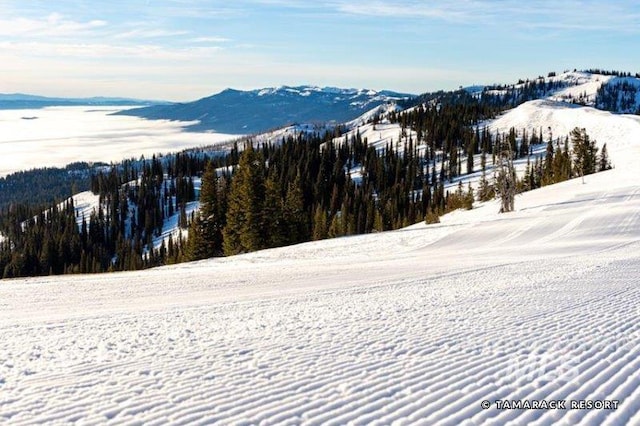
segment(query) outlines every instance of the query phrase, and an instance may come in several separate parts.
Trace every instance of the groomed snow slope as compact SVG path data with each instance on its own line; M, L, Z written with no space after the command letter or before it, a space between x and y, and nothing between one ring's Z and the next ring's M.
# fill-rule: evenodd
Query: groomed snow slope
M134 273L12 280L0 284L0 421L14 425L38 423L125 424L469 424L640 424L640 182L631 162L620 162L624 155L639 157L640 142L622 140L608 142L616 156L614 170L545 188L518 196L515 214L497 215L498 204L489 202L471 211L456 212L434 226L417 225L400 231L332 240ZM619 400L618 410L498 410L494 401L515 399L580 400ZM482 400L492 401L490 409L481 409Z

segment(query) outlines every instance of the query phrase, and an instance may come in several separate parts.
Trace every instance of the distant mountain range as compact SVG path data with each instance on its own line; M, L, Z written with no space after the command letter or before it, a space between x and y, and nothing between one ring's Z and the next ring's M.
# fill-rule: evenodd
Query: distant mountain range
M182 121L199 121L188 129L194 131L210 131L233 134L254 134L296 123L332 122L340 123L354 119L370 109L388 102L410 99L414 95L385 91L331 88L332 87L299 86L295 87L284 86L276 88L270 88L247 91L228 89L214 95L193 102L151 106L125 110L116 114L137 116L149 119L164 119Z
M18 93L12 94L0 94L0 109L36 109L54 106L145 106L163 104L167 104L167 102L161 101L141 100L128 98L110 97L69 98L48 97Z

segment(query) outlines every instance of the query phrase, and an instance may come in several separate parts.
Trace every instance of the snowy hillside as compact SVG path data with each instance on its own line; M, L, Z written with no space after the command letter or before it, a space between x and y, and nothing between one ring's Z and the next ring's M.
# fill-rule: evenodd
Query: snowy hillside
M590 137L596 140L600 147L606 142L615 167L638 169L638 142L640 140L640 116L630 115L618 115L588 107L584 107L546 100L536 100L525 103L514 109L507 112L494 121L487 124L491 129L506 132L512 128L519 130L525 129L529 132L537 132L542 128L544 139L548 138L550 132L554 139L560 137L565 138L574 127L585 128ZM630 148L632 153L637 155L630 155Z
M360 132L362 137L368 137L375 133L374 128L378 129L387 128L383 131L384 135L378 133L378 146L384 141L390 142L392 137L396 137L400 134L401 130L399 125L385 126L384 124L390 124L386 118L391 111L400 111L403 109L393 102L383 104L379 105L367 111L352 120L342 123L302 123L289 126L256 135L251 139L258 145L266 143L277 144L284 138L291 137L295 137L301 133L312 134L316 133L321 135L325 132L334 130L337 126L341 126L345 132L343 136L335 139L335 143L340 143L344 140L345 136L349 139ZM383 126L374 126L373 121L374 117L378 117L382 119ZM371 138L370 142L375 144L375 138Z
M161 231L158 235L153 237L152 246L155 249L159 249L163 244L168 245L170 237L175 241L179 241L180 236L186 238L188 235L188 229L179 227L179 220L180 212L178 211L172 215L165 218ZM86 191L72 196L75 208L76 221L80 229L84 219L88 224L91 213L97 213L100 207L99 196L94 194L90 191ZM199 208L199 204L196 200L186 204L185 212L188 217ZM134 203L129 203L130 214L133 218L137 212L137 207ZM200 179L194 180L196 191L200 191ZM130 227L130 220L126 224L128 230ZM103 211L107 210L103 206ZM62 202L60 209L64 204Z
M132 115L152 119L164 119L184 121L199 121L190 129L236 134L254 134L284 127L292 124L317 123L331 123L336 124L351 120L379 105L411 97L410 95L386 91L328 88L321 88L313 86L300 86L296 87L283 86L276 88L270 88L247 91L228 89L218 94L189 103L156 106L122 111L121 115Z
M546 141L550 134L554 139L564 138L576 127L585 127L591 138L596 140L600 149L606 142L614 167L638 168L634 157L627 155L629 147L640 140L640 117L631 115L618 115L588 107L584 107L564 102L548 100L534 100L508 111L498 118L486 123L482 123L480 127L487 126L494 132L508 133L513 128L520 132L524 129L530 134L541 131ZM416 133L409 129L403 130L400 124L390 122L385 117L389 112L398 108L393 104L380 106L345 124L346 133L332 141L337 145L350 141L357 136L366 139L369 145L380 151L389 145L401 153L410 140L415 145L417 140ZM278 143L284 138L304 132L309 133L326 131L328 126L296 125L259 135L254 138L255 143ZM480 154L475 157L475 173L463 176L445 184L446 189L455 190L461 180L465 185L469 182L476 191L481 177ZM177 214L165 223L162 234L164 238L155 238L154 248L159 248L163 240L167 243L169 234L176 238L180 231L177 226ZM533 158L544 157L546 143L532 147ZM361 177L362 165L355 165L350 171L351 178L357 182ZM521 177L524 172L527 164L527 158L515 161L516 170ZM488 176L492 175L493 165L491 162L488 166ZM418 150L421 154L425 148L425 144L418 144ZM197 207L197 202L189 206L189 213ZM371 122L374 116L382 117L377 123ZM184 236L187 230L182 230Z
M640 156L640 119L537 100L505 114L491 125L497 128L550 128L555 135L566 134L574 126L585 127L600 143L607 142L615 168L601 173L528 192L516 197L516 212L499 216L497 202L488 202L471 211L457 211L442 218L441 225L420 224L398 231L329 240L134 273L7 280L0 287L0 420L12 424L79 422L85 424L446 424L450 425L507 424L640 424L640 185L637 161ZM562 400L567 408L544 410L498 408L498 401ZM572 404L607 400L610 408L572 409Z
M485 95L501 98L516 105L522 102L538 99L545 99L554 101L593 107L619 113L637 113L640 109L640 79L637 75L633 77L628 74L617 74L586 71L566 71L560 74L551 73L546 77L541 76L535 79L521 80L517 84L492 86L484 88Z
M540 76L534 79L521 80L516 84L493 87L486 87L484 91L487 94L497 96L521 96L527 98L541 98L545 97L554 100L568 102L580 101L582 103L594 103L597 92L599 88L613 77L587 72L567 71L557 75L553 73L546 77Z
M582 72L567 72L555 77L548 79L553 82L560 82L568 87L558 90L550 96L550 99L567 102L577 101L589 105L595 105L598 89L609 81L615 77L598 74Z
M598 108L616 112L640 114L640 78L636 77L614 77L599 89L596 105Z

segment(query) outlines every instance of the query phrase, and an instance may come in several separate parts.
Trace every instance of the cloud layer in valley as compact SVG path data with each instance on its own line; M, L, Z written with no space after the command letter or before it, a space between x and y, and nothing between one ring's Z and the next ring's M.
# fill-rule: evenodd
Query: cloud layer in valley
M38 110L0 110L0 148L3 154L0 158L0 176L4 176L12 172L40 167L63 166L75 161L106 162L117 162L126 158L139 158L142 154L148 157L156 153L163 153L212 144L236 137L218 134L183 132L184 126L190 123L162 121L150 121L133 117L108 115L115 109L103 108L94 111L88 107L57 107Z

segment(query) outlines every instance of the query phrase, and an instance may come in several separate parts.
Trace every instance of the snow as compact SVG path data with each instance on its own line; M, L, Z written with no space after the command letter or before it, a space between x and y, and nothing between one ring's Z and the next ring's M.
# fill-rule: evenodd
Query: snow
M618 96L613 107L614 110L618 112L635 113L640 109L640 78L634 77L614 77L608 81L608 86L613 86L624 85L628 86L628 89L635 89L635 93L627 93L619 95Z
M266 88L258 91L258 96L264 96L273 94L280 89L274 88Z
M320 134L334 127L333 125L327 124L296 124L257 135L252 139L258 146L269 143L273 144L277 144L281 143L283 139L290 137L295 137L302 133L312 133L316 132ZM244 147L243 144L239 144L239 149L243 151Z
M620 182L615 170L591 178L585 186L576 180L519 196L519 211L507 218L495 214L496 208L459 213L455 221L373 235L337 239L136 273L13 280L0 287L0 325L4 343L0 351L0 376L3 382L0 415L13 424L73 421L105 423L146 422L183 422L332 424L412 422L454 424L470 424L532 421L600 424L603 420L618 423L629 419L640 401L634 376L640 364L640 292L637 279L640 273L640 185ZM481 410L480 401L511 398L597 399L620 399L618 411L516 411Z
M364 125L373 120L376 116L381 117L385 117L393 111L399 111L402 109L395 103L391 102L391 103L382 104L366 112L359 117L345 124L345 127L352 130L357 127Z
M344 143L345 139L349 141L358 134L368 142L368 146L381 150L388 146L392 147L398 152L403 152L405 143L408 143L410 136L415 145L417 142L417 136L416 132L408 128L403 130L399 123L391 123L387 119L383 119L375 125L371 121L375 116L379 116L383 117L392 110L398 107L394 104L387 105L382 105L369 111L353 121L346 123L347 132L341 136L333 139L333 143L337 145Z
M154 237L152 244L155 249L159 249L164 241L165 247L167 247L171 238L174 242L179 240L181 235L185 240L188 236L188 228L179 228L179 222L180 212L179 210L173 215L167 218L166 218L163 224L162 230L159 236ZM199 202L196 201L187 203L186 202L185 211L187 218L191 217L191 214L199 209Z
M582 97L585 102L590 105L594 104L598 89L609 81L615 77L605 75L582 72L567 72L555 77L550 78L551 81L562 81L570 86L560 90L553 94L549 99L561 101L570 101L573 99L578 99Z
M237 256L128 273L19 279L0 284L0 420L12 424L54 423L111 424L454 424L640 424L640 185L637 162L640 157L640 119L544 101L524 104L493 122L494 128L552 128L554 135L564 135L574 126L585 127L600 143L607 142L615 169L550 186L516 196L516 212L500 216L497 202L487 202L470 211L453 212L436 225L419 224L398 231L320 241ZM619 400L619 409L497 410L495 400L521 400L573 400ZM492 402L488 410L481 409L483 399Z
M90 191L84 191L72 196L74 207L76 222L79 228L80 228L84 219L86 223L89 224L91 214L98 211L100 196L94 194ZM57 205L58 210L62 211L70 200L68 199ZM24 232L29 221L24 221L20 224ZM50 209L44 211L45 217L52 211ZM7 238L1 234L0 234L0 242ZM34 216L32 220L36 221L38 220L38 216Z
M76 221L80 227L84 218L88 225L91 214L94 212L98 212L99 204L99 195L94 194L90 191L86 191L74 195L73 198L76 220ZM59 206L62 207L62 204Z
M378 91L367 89L357 89L353 88L347 89L332 87L304 86L291 87L289 86L281 86L277 87L273 87L256 90L258 96L272 95L279 93L286 93L303 96L310 96L314 92L323 92L336 95L353 96L360 96L364 95L372 97L378 95Z
M160 120L146 120L135 117L109 115L123 107L51 107L37 110L0 110L0 143L3 153L0 163L0 177L17 171L30 169L36 167L61 167L75 161L104 162L118 162L126 158L138 158L142 155L149 156L160 153L210 145L238 138L237 134L233 136L222 134L187 132L183 129L191 123ZM27 121L22 117L38 117Z
M564 103L547 100L535 100L523 104L514 109L507 112L488 125L491 129L507 133L511 127L519 131L526 129L529 133L543 130L543 136L547 141L550 129L554 139L567 136L576 127L585 128L590 138L596 140L600 148L605 142L614 167L620 167L634 172L638 171L638 160L640 153L640 116L614 114L589 107L581 107Z
M529 81L537 81L561 83L564 87L560 89L546 94L548 100L571 103L578 100L587 105L594 106L598 89L603 85L616 77L588 72L568 71L551 77L540 77ZM509 90L501 89L491 89L486 92L495 95L506 95ZM527 82L510 86L511 89L522 89Z

